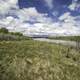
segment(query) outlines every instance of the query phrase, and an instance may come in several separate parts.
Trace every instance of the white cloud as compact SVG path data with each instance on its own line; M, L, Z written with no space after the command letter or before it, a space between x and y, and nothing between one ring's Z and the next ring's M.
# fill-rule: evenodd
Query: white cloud
M17 6L16 5L18 0L0 0L0 14L3 14L8 13L8 10L13 7L19 7Z
M27 21L40 22L44 23L47 22L48 23L52 21L52 19L48 17L45 17L49 14L45 13L46 14L42 13L39 13L36 9L35 7L31 7L29 8L25 8L21 10L19 10L18 14L18 18L19 16L20 20Z
M1 20L0 21L0 25L1 23L5 25L2 27L5 27L9 29L11 31L18 31L23 33L27 35L35 35L33 34L38 35L48 35L46 34L51 35L66 35L64 34L69 35L76 35L80 34L79 29L80 31L79 27L80 23L78 25L77 22L75 20L77 17L71 19L75 19L73 20L72 20L65 22L67 21L60 23L62 22L45 23L47 22L43 23L42 22L40 23L36 23L32 24L28 23L23 23L23 21L19 19L16 19L10 16L11 17L6 17L5 19ZM77 23L77 27L76 25Z
M30 18L34 18L35 20L35 16L37 19L37 17L41 17L42 15L41 14L37 12L37 11L34 7L32 8L25 8L21 10L18 12L18 17L19 15L20 19L25 20L30 20Z
M80 2L78 3L77 1L79 0L73 0L72 3L73 4L70 4L68 8L73 11L75 10L79 12L80 12Z
M66 12L68 13L64 13L61 17L60 15L59 20L64 21L60 24L62 24L62 27L61 28L66 31L65 32L67 35L68 33L71 34L75 35L80 34L80 30L79 26L80 22L79 22L75 20L80 19L80 16L78 16L74 17L70 15L70 12Z
M45 0L45 1L51 10L53 7L53 0Z
M47 14L41 13L38 12L35 7L26 8L22 9L17 8L17 9L14 7L19 7L15 4L17 4L17 0L7 0L9 1L5 0L6 1L1 0L0 3L0 15L1 13L4 14L8 12L10 13L8 14L14 14L18 17L20 18L14 18L14 16L10 16L4 17L4 18L0 20L0 25L1 27L5 27L9 29L11 31L18 31L28 35L32 34L33 36L33 34L40 35L44 34L47 35L45 34L56 35L64 35L66 32L67 36L69 34L80 34L79 30L80 31L79 25L80 25L79 19L78 21L76 21L77 18L78 20L80 16L75 17L71 16L70 12L65 13L59 17L59 20L61 20L57 22L53 22L51 18L46 16L48 15ZM46 1L51 8L51 4L52 4L50 0L46 0ZM27 21L36 22L33 24L31 24L27 22L26 24L25 21ZM15 8L15 10L11 10L12 7ZM54 12L56 13L52 13L55 15L57 15L57 12ZM61 21L65 21L63 22L59 22ZM1 4L3 3L4 5Z
M77 5L77 3L72 3L69 7L70 10L75 10L75 9Z
M70 17L70 12L68 12L64 13L61 17L60 15L59 20L65 20L65 19Z

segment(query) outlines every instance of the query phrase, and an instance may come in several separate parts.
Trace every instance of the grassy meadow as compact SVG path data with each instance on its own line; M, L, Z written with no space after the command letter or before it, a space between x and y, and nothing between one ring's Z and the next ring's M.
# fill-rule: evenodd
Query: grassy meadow
M32 40L32 38L27 37L22 34L18 32L8 32L8 30L4 28L1 28L0 31L0 80L80 80L80 50L69 46L64 46L56 44L52 44L47 42L43 42L37 41ZM79 37L75 38L75 37L73 38L79 40ZM71 37L68 39L68 37L66 38L69 40ZM59 39L58 37L57 39ZM65 38L64 40L66 40Z
M59 45L49 43L45 42L42 42L30 40L27 40L23 41L0 41L0 80L80 80L80 51L70 47L67 47Z

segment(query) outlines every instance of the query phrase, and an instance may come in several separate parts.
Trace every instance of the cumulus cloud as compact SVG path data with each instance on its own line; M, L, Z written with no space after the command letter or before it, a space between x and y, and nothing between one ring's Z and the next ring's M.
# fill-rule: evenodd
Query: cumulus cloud
M65 13L61 16L59 18L60 21L64 21L60 24L62 25L62 29L66 31L65 32L67 35L68 33L71 34L76 35L80 34L80 30L79 26L80 22L78 22L76 21L80 19L80 16L76 16L76 17L70 15L70 12L67 12Z
M77 3L74 3L70 5L69 8L69 9L74 10L75 10Z
M80 2L77 1L79 0L73 0L72 3L73 4L70 4L68 8L73 11L75 10L79 12L80 12Z
M0 14L4 14L7 13L10 8L15 7L19 7L17 6L16 5L18 1L19 0L0 0Z
M42 29L42 31L46 30L41 28L45 26L42 26L42 25L47 23L48 24L52 22L52 19L48 17L47 18L47 14L43 14L38 12L35 8L36 7L32 7L30 8L19 9L18 12L16 9L15 12L16 16L20 17L18 19L13 17L14 16L8 16L4 18L1 20L0 19L0 24L2 27L6 27L7 28L11 31L17 31L22 32L26 34L29 33L34 33L32 32L36 33L37 31L37 34L41 32ZM33 24L31 24L26 21L36 22ZM12 11L11 9L10 11Z
M11 31L16 31L21 32L26 35L76 35L80 34L79 29L80 31L79 27L80 23L77 23L76 19L80 17L73 17L69 15L72 19L73 20L69 20L69 19L68 15L67 18L64 18L64 22L55 22L51 23L53 22L49 23L43 22L31 24L29 23L25 23L21 20L23 19L16 19L11 16L4 18L6 19L0 20L0 24L4 24L3 27L5 27L9 29ZM63 20L62 18L60 21Z
M65 20L65 19L70 17L70 12L68 12L64 13L61 17L60 15L59 20Z
M5 0L4 1L2 0L0 2L0 14L4 14L5 17L2 19L0 19L0 25L1 27L5 27L9 29L11 31L18 31L24 33L26 35L35 35L33 34L38 35L66 35L64 34L68 35L72 34L77 35L75 34L80 34L79 30L80 31L79 27L80 23L80 22L77 22L80 20L80 16L75 17L71 16L70 12L65 13L59 17L59 21L57 22L53 22L53 21L50 17L46 16L49 14L45 13L39 13L36 9L35 7L25 8L21 9L17 8L17 10L16 7L18 7L19 6L15 4L17 4L17 0L7 0L9 1ZM51 9L52 5L52 0L45 0ZM5 16L5 12L6 14L7 12L11 15L7 16ZM14 14L19 18L16 18L12 15L10 14ZM58 15L58 13L56 12L54 12L53 15ZM10 8L15 8L16 9L15 10L14 10ZM33 24L32 24L28 22L33 22ZM3 6L2 4L3 2Z
M36 9L34 8L36 7L32 7L28 8L25 8L21 10L19 10L18 15L20 18L20 19L25 20L30 20L30 18L34 18L34 19L38 17L41 17L45 14L42 14L38 13Z

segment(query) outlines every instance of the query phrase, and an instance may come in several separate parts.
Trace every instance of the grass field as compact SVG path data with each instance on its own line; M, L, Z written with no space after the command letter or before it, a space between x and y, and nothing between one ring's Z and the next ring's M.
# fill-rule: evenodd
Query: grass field
M80 36L59 36L55 37L49 37L49 39L53 39L60 40L64 40L75 41L79 41L80 43Z
M41 42L30 40L26 40L28 41L1 41L0 44L0 80L80 80L80 51L77 50L69 47L65 47L60 45L52 44L45 42Z

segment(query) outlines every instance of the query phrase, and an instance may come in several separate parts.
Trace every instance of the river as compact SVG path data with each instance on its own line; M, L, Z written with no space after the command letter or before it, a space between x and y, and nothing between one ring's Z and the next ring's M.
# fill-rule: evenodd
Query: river
M43 38L33 38L33 40L41 41L45 41L46 42L59 44L70 46L75 47L80 47L80 42L72 41L60 40L49 39Z

